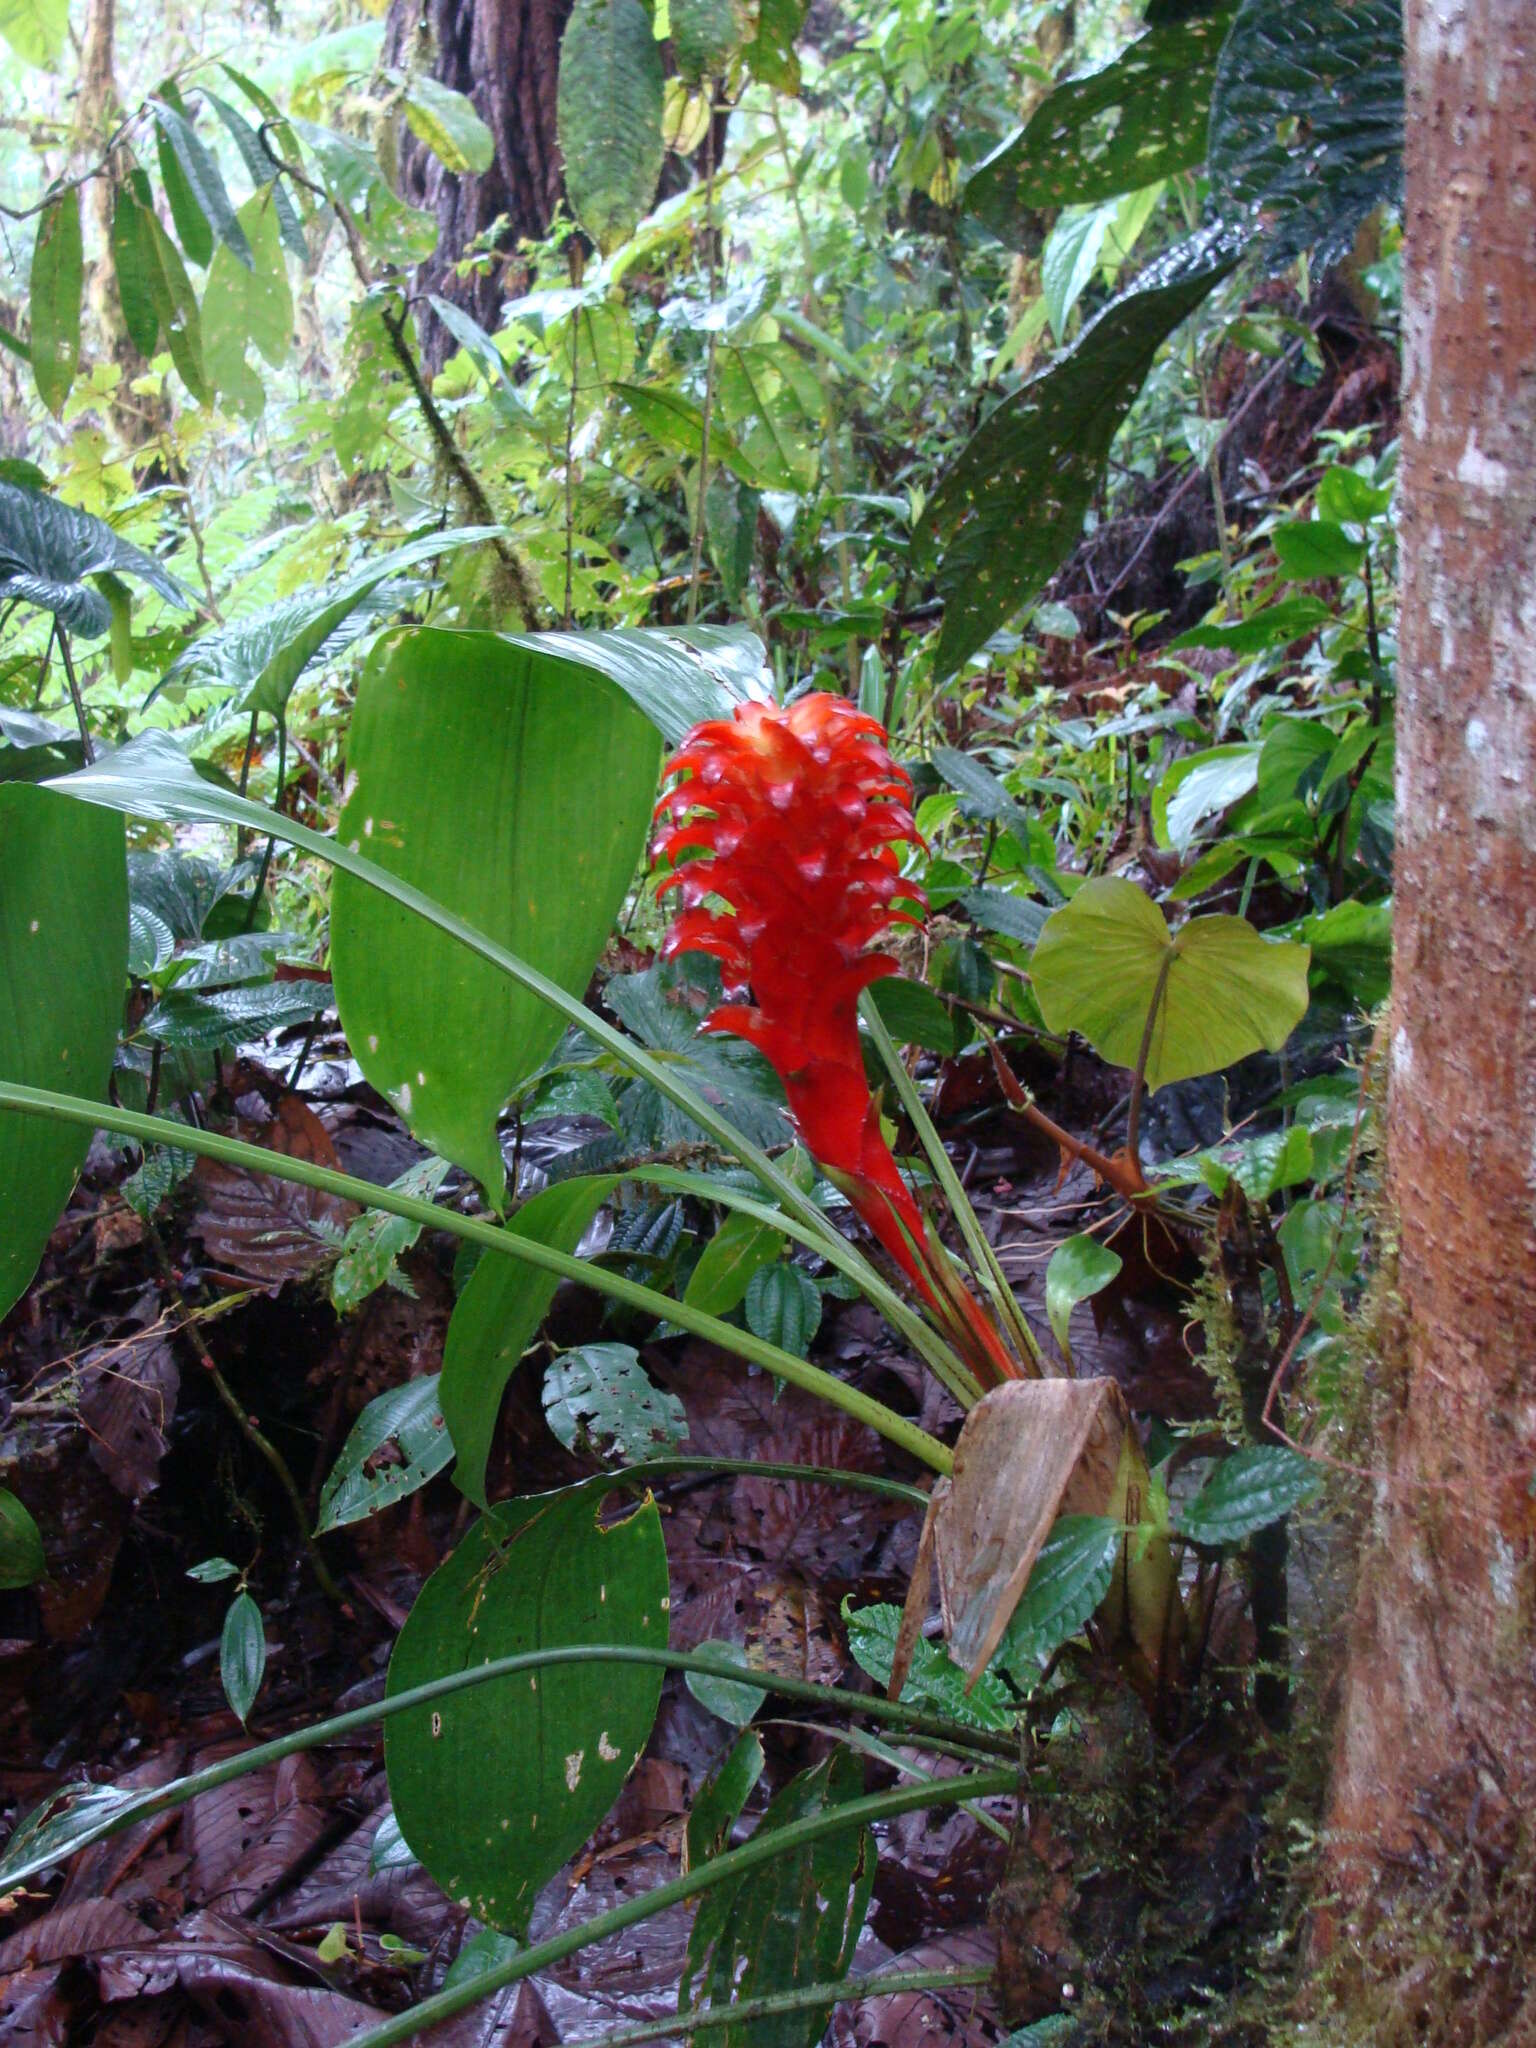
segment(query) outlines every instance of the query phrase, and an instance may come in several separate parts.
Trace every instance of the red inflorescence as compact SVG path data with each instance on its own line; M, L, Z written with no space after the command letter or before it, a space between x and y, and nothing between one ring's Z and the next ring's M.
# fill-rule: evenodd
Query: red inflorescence
M733 719L695 726L666 768L677 780L657 803L654 854L675 864L660 888L677 893L682 907L666 939L664 953L705 952L720 961L727 995L752 997L719 1005L705 1020L706 1028L733 1032L758 1046L779 1074L802 1138L816 1158L839 1175L864 1222L928 1297L932 1290L921 1254L926 1226L884 1139L865 1075L856 1017L861 990L897 968L890 955L870 948L897 924L919 924L927 908L922 889L900 876L896 845L917 840L909 778L892 761L882 726L841 697L813 692L784 710L753 702L739 707Z

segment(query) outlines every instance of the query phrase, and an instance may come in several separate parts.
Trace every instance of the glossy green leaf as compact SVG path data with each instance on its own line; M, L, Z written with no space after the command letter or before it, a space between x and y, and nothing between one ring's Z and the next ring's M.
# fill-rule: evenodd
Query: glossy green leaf
M747 1325L757 1336L799 1357L805 1357L822 1319L821 1295L812 1278L799 1267L781 1260L760 1268L750 1279L743 1302Z
M713 1777L694 1798L688 1817L683 1858L685 1870L697 1868L725 1849L737 1820L761 1777L765 1762L761 1738L749 1727L742 1732ZM739 1655L735 1645L730 1654Z
M1291 580L1300 581L1347 576L1357 571L1365 557L1364 543L1351 538L1342 527L1328 520L1317 519L1283 524L1273 531L1272 540L1283 574Z
M586 1344L561 1353L546 1369L543 1391L544 1413L555 1436L568 1450L589 1447L632 1463L662 1453L685 1441L689 1431L683 1402L650 1381L633 1346L612 1342Z
M1192 918L1171 936L1160 908L1131 881L1111 876L1088 881L1048 921L1031 961L1031 977L1042 1015L1051 1031L1078 1031L1110 1063L1134 1069L1154 1004L1157 1012L1148 1043L1146 1082L1150 1088L1223 1068L1261 1048L1278 1052L1308 1008L1308 947L1265 939L1240 917L1214 915Z
M557 125L564 166L566 190L574 215L606 255L627 240L652 205L663 161L662 118L664 98L663 66L649 11L636 0L576 0L561 45L557 98Z
M299 215L279 175L274 154L293 162L300 155L296 142L270 102L263 119L271 124L271 134L266 142L237 109L200 82L200 90L234 141L248 176L258 191L270 187L282 245L299 264L307 264L309 253ZM224 69L248 94L258 90L225 65Z
M983 887L961 891L958 901L971 918L986 929L1030 948L1037 943L1050 912L1050 906L995 888Z
M458 1456L454 1482L471 1500L484 1507L486 1466L505 1385L537 1334L558 1285L556 1278L505 1258L481 1258L455 1307L446 1338L440 1393L445 1416ZM571 1180L542 1190L513 1214L508 1230L565 1252L574 1252L598 1209L617 1183L611 1176Z
M744 1214L734 1213L728 1216L705 1248L687 1283L683 1301L689 1306L714 1315L725 1315L741 1304L755 1273L779 1257L784 1241L780 1233Z
M259 1607L248 1592L238 1593L226 1613L220 1640L220 1675L226 1698L241 1724L245 1724L260 1688L265 1671L267 1651L263 1622Z
M1341 465L1334 465L1325 471L1318 484L1316 498L1319 517L1328 521L1364 525L1384 514L1391 505L1391 488L1371 484L1357 472Z
M952 673L1041 588L1076 541L1116 434L1161 344L1236 264L1241 246L1228 230L1218 227L1201 232L1154 263L1084 328L1076 343L1017 391L996 405L943 479L925 511L914 541L922 559L935 562L945 609L934 673Z
M1041 289L1052 330L1058 341L1064 336L1071 313L1094 276L1106 238L1114 219L1116 205L1108 203L1095 206L1070 207L1060 215L1046 240L1041 257Z
M0 1073L6 1080L104 1099L122 1018L127 950L127 880L122 823L35 785L0 782ZM0 1316L23 1294L70 1194L87 1148L88 1133L42 1120L0 1113Z
M189 258L201 265L209 264L215 235L247 267L254 261L244 228L236 214L216 162L186 116L160 98L150 100L160 140L159 159L179 238Z
M450 1465L455 1449L441 1409L438 1374L412 1379L372 1399L358 1417L322 1489L316 1525L319 1534L371 1517L418 1490ZM386 1446L394 1446L394 1459L373 1467L372 1462Z
M1203 161L1216 60L1235 10L1235 1L1204 14L1153 26L1105 66L1057 85L1034 110L1025 126L990 155L969 178L962 192L962 205L1009 246L1024 247L1031 233L1038 234L1038 213L1073 204L1092 204L1168 177Z
M79 362L81 307L84 277L79 190L67 190L47 206L40 217L32 264L29 295L31 360L39 394L51 412L59 415L74 381Z
M955 1029L949 1010L939 997L923 983L897 976L888 976L871 985L870 999L896 1043L915 1046L947 1056L955 1051Z
M285 363L292 339L293 311L272 186L247 199L237 215L250 250L251 262L240 261L225 242L214 252L202 305L203 360L208 374L221 395L238 399L253 382L259 398L262 386L246 365L246 347L251 344L274 369Z
M214 1556L188 1569L186 1576L198 1583L210 1584L223 1582L238 1576L238 1567L231 1561L221 1556Z
M380 1286L402 1280L396 1261L416 1244L422 1226L381 1211L366 1211L349 1226L341 1253L331 1277L330 1296L337 1313L347 1316ZM448 1171L447 1162L431 1156L407 1169L390 1184L396 1190L422 1199L434 1199Z
M1048 1658L1086 1624L1107 1593L1126 1533L1123 1525L1109 1516L1072 1515L1059 1518L1041 1548L996 1657L1021 1691L1030 1692Z
M404 103L407 126L453 175L480 175L489 169L495 158L495 139L467 96L444 85L428 71L412 71L405 88Z
M1285 647L1329 622L1334 615L1321 600L1303 595L1273 602L1243 619L1208 623L1187 630L1168 643L1167 651L1171 653L1190 648L1230 650L1234 657Z
M118 536L104 521L46 494L0 481L0 601L14 598L54 613L67 631L94 638L109 631L111 607L89 578L108 571L137 578L173 605L188 606L184 591L156 559Z
M1088 1233L1078 1233L1055 1246L1046 1270L1045 1296L1048 1319L1064 1356L1070 1361L1069 1325L1073 1307L1103 1290L1119 1274L1123 1263L1118 1253Z
M46 1572L46 1561L41 1536L34 1518L21 1500L8 1488L0 1486L0 1591L20 1589L35 1583Z
M660 761L655 731L619 691L587 670L515 647L494 634L416 630L397 645L387 666L368 672L358 694L347 746L352 785L337 836L440 902L577 996L585 989L643 851ZM510 1095L547 1057L562 1033L561 1019L545 1003L375 891L339 873L332 891L332 971L344 1029L364 1072L432 1150L473 1172L499 1207L506 1186L495 1121Z
M138 1035L185 1051L249 1044L287 1026L311 1020L331 1007L331 990L324 984L303 980L204 992L171 988L142 1020Z
M793 1850L701 1895L679 1990L679 2010L706 2000L714 2013L724 2013L734 2001L835 1980L846 1974L864 1922L875 1877L877 1853L873 1831L855 1826ZM840 1747L824 1762L792 1779L773 1799L758 1828L768 1833L861 1796L863 1765L849 1750ZM721 2048L812 2048L825 2034L831 2006L711 2029Z
M1401 191L1404 112L1401 0L1244 0L1221 52L1211 104L1207 171L1225 206L1248 208L1265 223L1263 246L1268 268L1278 273L1309 247L1320 270L1347 252L1359 223L1380 204L1396 200Z
M1262 1445L1245 1447L1222 1459L1196 1496L1177 1515L1178 1530L1192 1541L1209 1546L1234 1544L1275 1521L1312 1496L1320 1482L1320 1469L1313 1461L1284 1445Z
M68 0L0 0L0 34L20 58L38 68L51 70L56 68L68 38Z
M1180 852L1186 851L1204 822L1240 800L1254 788L1258 778L1260 750L1256 742L1236 742L1181 757L1162 775L1153 793L1152 818L1156 843Z
M444 1698L433 1708L404 1711L387 1723L385 1749L390 1795L403 1838L446 1892L489 1925L524 1938L536 1895L604 1819L649 1737L660 1695L661 1670L642 1666L574 1664L485 1684ZM602 1526L603 1490L579 1487L517 1501L481 1519L423 1588L397 1640L387 1681L390 1695L491 1658L551 1647L595 1643L666 1647L668 1576L659 1513L650 1500L621 1521Z
M767 696L765 648L757 635L743 627L670 627L666 628L618 628L593 632L553 632L503 635L508 645L581 665L613 681L649 719L669 745L677 745L694 725L708 719L730 718L738 704Z

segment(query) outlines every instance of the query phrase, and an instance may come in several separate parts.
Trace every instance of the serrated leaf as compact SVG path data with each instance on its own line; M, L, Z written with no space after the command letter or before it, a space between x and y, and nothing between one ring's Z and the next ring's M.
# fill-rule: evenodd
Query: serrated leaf
M362 1410L322 1488L315 1531L323 1534L370 1517L420 1489L452 1463L455 1449L441 1409L438 1374L413 1379L376 1397ZM393 1456L386 1461L380 1454L393 1446Z
M1060 1517L1042 1546L1021 1599L995 1656L1022 1692L1031 1690L1046 1660L1085 1625L1099 1607L1109 1588L1126 1531L1122 1523L1106 1516L1074 1515Z
M965 1671L953 1661L942 1644L919 1635L901 1693L904 1703L938 1712L965 1725L997 1732L1013 1726L1017 1708L1006 1685L991 1668L984 1670L968 1690ZM892 1603L853 1608L846 1597L842 1609L851 1654L860 1667L881 1685L888 1687L903 1611Z
M822 1320L821 1294L809 1275L795 1265L780 1261L763 1267L751 1277L744 1299L747 1327L760 1338L800 1357L805 1357Z
M1178 1531L1194 1542L1215 1547L1237 1543L1291 1511L1314 1493L1320 1482L1320 1470L1313 1461L1284 1445L1257 1445L1237 1450L1220 1461L1197 1495L1177 1514Z
M662 165L663 66L648 10L637 0L576 0L561 46L557 96L557 127L564 164L566 190L574 215L606 255L626 241L652 205Z
M24 1503L8 1488L0 1486L0 1591L24 1588L36 1582L46 1572L46 1561L40 1532L34 1519Z
M1215 915L1193 918L1171 935L1161 910L1134 883L1110 875L1085 882L1070 903L1052 914L1031 959L1031 979L1048 1029L1081 1032L1104 1060L1133 1069L1154 1003L1158 1011L1148 1045L1146 1080L1149 1088L1223 1068L1259 1049L1279 1051L1308 1006L1307 947L1267 940L1241 918Z
M535 1897L606 1815L651 1733L663 1674L649 1666L575 1663L484 1684L397 1715L386 1724L385 1753L391 1801L404 1838L444 1890L489 1925L524 1938ZM423 1588L396 1643L388 1678L389 1695L488 1659L550 1647L596 1643L666 1647L668 1577L659 1513L649 1500L622 1521L601 1526L602 1488L579 1487L514 1502L482 1518Z
M81 305L84 276L79 194L77 188L63 193L45 208L40 218L32 265L29 297L31 360L39 394L55 417L60 414L75 378L79 360Z
M247 1044L296 1023L308 1021L331 1007L332 995L328 984L298 981L210 991L170 989L139 1024L140 1035L182 1050L203 1050Z
M234 1598L226 1614L220 1640L220 1675L227 1700L243 1727L259 1691L265 1671L267 1652L263 1623L259 1607L249 1593L241 1592Z
M590 1444L602 1453L633 1462L664 1452L684 1441L689 1433L686 1412L678 1397L653 1385L632 1346L618 1343L590 1343L562 1353L547 1367L543 1389L544 1414L555 1436L569 1450Z

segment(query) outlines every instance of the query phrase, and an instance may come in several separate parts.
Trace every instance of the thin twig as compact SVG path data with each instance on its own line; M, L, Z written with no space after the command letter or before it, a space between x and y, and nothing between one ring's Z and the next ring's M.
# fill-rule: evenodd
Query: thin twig
M89 766L95 760L94 751L88 728L82 693L74 669L67 635L61 625L56 624L56 639L61 653L69 690L80 733L84 763Z

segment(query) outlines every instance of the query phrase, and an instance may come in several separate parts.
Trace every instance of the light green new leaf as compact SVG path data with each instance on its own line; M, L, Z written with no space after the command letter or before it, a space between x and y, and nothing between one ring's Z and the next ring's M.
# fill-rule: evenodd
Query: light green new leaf
M557 96L557 128L564 161L566 190L574 215L606 255L626 241L652 205L664 157L662 122L665 88L662 62L649 10L637 0L576 0L561 46Z
M1098 1293L1118 1275L1123 1263L1119 1255L1088 1233L1078 1233L1055 1247L1047 1268L1045 1288L1047 1315L1064 1357L1070 1362L1069 1326L1072 1309L1080 1302Z
M440 1391L443 1412L458 1454L454 1484L480 1507L488 1505L485 1492L486 1467L505 1385L537 1334L558 1285L556 1277L505 1258L481 1258L457 1303L446 1336ZM511 1218L507 1228L515 1234L567 1253L574 1251L601 1204L616 1184L613 1177L592 1177L554 1184L525 1203Z
M41 1536L34 1518L21 1500L7 1488L0 1486L0 1591L23 1588L34 1583L44 1575L46 1562Z
M280 368L287 358L292 336L293 308L282 249L273 185L248 198L237 217L250 245L251 264L239 261L225 242L214 252L202 306L204 367L221 395L239 399L249 386L261 397L261 386L246 365L245 348L252 343L273 368Z
M577 996L585 989L642 854L661 754L655 730L619 690L586 669L515 647L496 634L423 629L401 640L387 666L368 673L359 691L347 748L353 786L337 836L438 901ZM365 1074L432 1150L473 1172L499 1208L506 1186L495 1121L513 1090L536 1070L560 1038L562 1020L544 1002L371 888L338 873L332 895L332 971L341 1020Z
M0 0L0 35L25 62L41 69L55 69L68 37L68 0Z
M703 1252L690 1277L683 1297L686 1305L717 1316L727 1315L743 1301L754 1276L778 1257L785 1243L780 1233L746 1215L740 1213L729 1215Z
M128 904L123 823L32 784L0 783L0 1075L6 1080L104 1099L122 1017L127 954ZM70 1194L88 1143L89 1133L50 1121L0 1113L0 1317L6 1313L25 1290Z
M1157 1012L1148 1040L1146 1079L1149 1088L1224 1068L1262 1048L1278 1052L1307 1009L1309 949L1304 945L1266 940L1243 919L1218 914L1191 919L1172 936L1160 908L1124 877L1090 879L1047 922L1031 961L1031 978L1047 1027L1056 1032L1078 1031L1107 1062L1134 1069L1151 1011Z
M405 117L408 126L450 173L478 175L489 169L495 157L494 137L468 97L446 86L426 71L412 74L405 91Z
M404 1840L450 1897L492 1926L525 1938L534 1899L607 1814L649 1737L660 1695L660 1668L577 1663L486 1683L398 1715L386 1724L385 1753L390 1796ZM397 1641L387 1681L389 1695L487 1660L553 1647L589 1643L666 1647L668 1575L660 1518L651 1500L621 1522L600 1526L603 1488L585 1486L519 1500L483 1518L425 1585Z
M83 262L79 190L66 191L46 207L40 219L32 265L30 293L31 356L38 392L53 415L58 416L75 378L79 360Z

